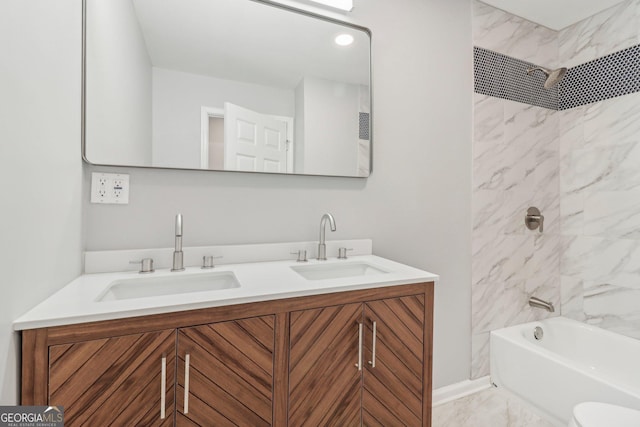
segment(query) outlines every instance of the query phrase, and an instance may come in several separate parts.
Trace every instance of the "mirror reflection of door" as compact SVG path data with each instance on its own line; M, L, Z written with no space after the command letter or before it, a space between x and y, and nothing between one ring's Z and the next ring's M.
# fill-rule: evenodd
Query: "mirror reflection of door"
M263 114L226 102L224 110L206 107L202 107L202 138L201 169L226 170L277 173L293 173L293 146L292 142L293 124L293 118Z
M225 103L225 116L224 165L225 170L232 170L257 172L287 173L287 150L286 123L269 116L229 103Z

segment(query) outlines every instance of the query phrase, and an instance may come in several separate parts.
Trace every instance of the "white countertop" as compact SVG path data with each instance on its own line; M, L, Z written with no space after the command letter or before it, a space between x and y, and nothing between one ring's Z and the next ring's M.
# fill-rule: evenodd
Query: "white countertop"
M332 258L326 261L310 260L306 263L298 263L292 260L221 265L212 270L203 270L198 267L187 267L186 271L173 273L168 269L158 269L146 277L155 277L206 274L213 272L233 272L241 287L228 289L109 301L97 301L113 281L142 277L136 272L126 272L87 274L81 276L13 322L13 330L22 330L157 314L295 297L408 284L437 281L437 275L373 255L362 255L343 260ZM387 273L334 279L308 280L289 268L294 266L335 263L353 263L364 262L380 267Z

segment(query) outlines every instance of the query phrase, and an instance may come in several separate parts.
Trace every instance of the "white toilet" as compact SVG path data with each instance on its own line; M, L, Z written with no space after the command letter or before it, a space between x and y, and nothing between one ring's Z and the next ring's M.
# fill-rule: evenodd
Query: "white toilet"
M575 406L573 410L573 417L569 424L569 427L640 427L640 411L620 406L598 402L584 402Z

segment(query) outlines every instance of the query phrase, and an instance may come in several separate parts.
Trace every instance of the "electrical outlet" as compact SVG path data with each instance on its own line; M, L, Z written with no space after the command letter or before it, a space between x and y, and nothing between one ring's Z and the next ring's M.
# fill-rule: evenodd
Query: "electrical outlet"
M123 174L92 173L91 194L91 203L112 204L128 204L129 198L129 174Z
M123 201L126 190L125 189L126 187L124 183L124 179L119 176L113 179L113 186L111 191L113 196L114 200L121 201Z
M91 203L107 203L107 193L108 179L102 174L92 173L92 188Z

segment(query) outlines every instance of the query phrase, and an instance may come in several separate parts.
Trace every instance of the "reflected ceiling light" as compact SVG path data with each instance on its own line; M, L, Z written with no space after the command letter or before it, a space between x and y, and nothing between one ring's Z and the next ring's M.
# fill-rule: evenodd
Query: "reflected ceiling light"
M354 42L354 38L352 35L348 34L341 34L335 37L335 43L339 45L340 46L346 46L350 45Z
M351 11L353 8L353 0L309 0L315 3L319 3L328 6L346 11Z

